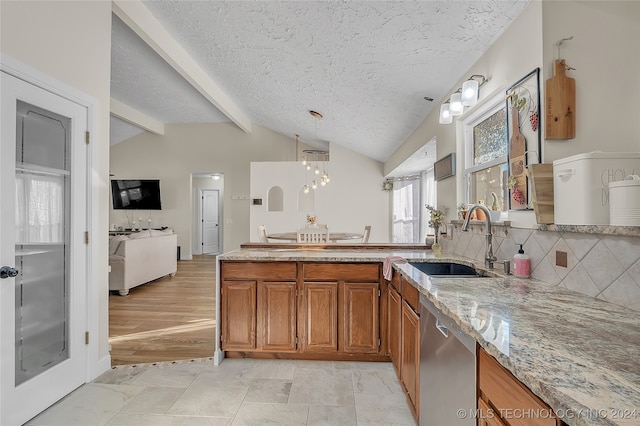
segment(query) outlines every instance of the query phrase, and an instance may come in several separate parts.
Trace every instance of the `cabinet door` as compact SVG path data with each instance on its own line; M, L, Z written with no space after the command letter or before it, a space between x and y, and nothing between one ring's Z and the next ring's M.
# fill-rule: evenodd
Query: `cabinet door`
M221 348L225 350L233 349L250 350L256 350L256 312L257 308L256 301L257 281L233 281L231 282L223 282L221 292L221 320L222 324L221 335Z
M388 311L387 315L387 332L390 357L397 374L399 378L401 374L401 327L402 305L401 297L394 287L390 286L388 288L387 307Z
M258 312L259 320L258 327L261 344L261 350L270 351L296 351L297 346L296 341L297 332L296 323L296 282L262 282L260 285L260 291L258 305Z
M342 328L341 332L342 340L342 351L349 353L379 353L379 283L359 283L345 282L343 286L341 306L342 308Z
M498 416L498 414L491 410L487 403L481 399L478 399L478 405L479 413L478 422L478 426L505 426L505 423L502 422Z
M338 336L337 332L338 324L337 304L338 282L320 282L314 283L304 282L302 291L303 309L300 326L302 330L302 352L337 352L338 348Z
M406 391L415 414L419 413L419 365L420 355L419 351L420 339L420 334L419 317L408 304L406 301L402 301L402 319L401 370L401 381Z

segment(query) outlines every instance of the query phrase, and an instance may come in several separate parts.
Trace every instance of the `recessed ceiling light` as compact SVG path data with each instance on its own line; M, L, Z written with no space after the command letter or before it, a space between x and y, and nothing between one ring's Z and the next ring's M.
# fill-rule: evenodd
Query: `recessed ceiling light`
M434 100L433 98L429 97L424 97L425 100L431 102Z
M322 119L323 117L323 115L321 113L311 110L309 112L311 116L312 116L317 119Z

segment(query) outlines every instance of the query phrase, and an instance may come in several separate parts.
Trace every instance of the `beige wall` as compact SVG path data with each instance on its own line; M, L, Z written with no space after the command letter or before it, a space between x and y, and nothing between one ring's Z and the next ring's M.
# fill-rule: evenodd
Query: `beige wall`
M436 151L438 159L452 152L457 152L457 170L456 177L442 180L437 183L438 206L448 207L448 220L456 218L456 205L462 202L462 182L464 171L463 153L461 149L461 129L458 122L471 112L475 111L487 100L502 92L516 81L540 65L542 60L541 33L541 6L539 2L532 2L530 6L523 12L475 65L464 74L464 78L458 82L444 99L439 100L437 106L402 146L385 162L384 169L386 174L392 170L427 141L435 136L437 142ZM472 108L466 108L464 115L455 119L453 124L445 125L438 124L439 106L472 74L482 74L490 80L480 89L480 98L478 104Z
M389 242L389 193L382 190L383 175L381 163L334 144L331 144L331 161L327 164L331 183L310 192L314 199L314 209L298 211L298 195L306 181L310 185L313 177L306 178L306 170L300 162L259 162L251 164L251 198L263 198L263 205L250 206L250 235L252 241L258 241L257 232L258 225L266 225L269 233L294 231L305 225L307 213L315 214L319 223L327 224L331 230L338 232L363 232L365 225L372 225L370 243L382 243ZM280 186L284 194L284 212L268 212L267 191L274 186Z
M97 127L93 129L91 150L93 167L91 174L93 214L91 218L93 233L91 276L90 284L96 297L96 306L90 305L89 312L93 315L97 310L99 318L99 360L108 356L108 257L107 253L108 203L109 123L111 24L111 1L4 1L0 3L0 51L5 55L96 99L98 108L94 111Z
M563 43L560 53L568 65L576 69L567 72L576 82L576 139L562 141L547 140L544 147L545 163L575 154L597 150L626 152L631 151L640 152L640 48L640 1L615 1L551 2L543 3L544 62L542 67L547 79L553 76L552 66L557 53L554 45L556 41L569 36L574 36L573 40Z
M295 140L254 124L252 134L245 133L231 123L213 123L208 124L174 124L166 126L164 136L145 133L111 147L111 170L117 178L157 178L161 180L162 211L153 212L153 223L170 227L177 232L182 258L190 258L192 245L192 217L193 213L191 173L214 172L224 173L223 222L223 250L228 251L249 240L249 200L234 197L248 197L250 188L250 161L290 161L295 159ZM125 221L122 211L109 210L111 223L121 224Z
M437 141L437 159L457 151L457 174L455 179L445 179L437 183L438 204L449 208L448 220L455 217L455 205L463 201L463 155L462 130L459 122L482 105L484 101L498 94L537 67L541 68L541 95L544 100L544 81L551 77L555 50L554 44L557 40L573 35L575 39L564 44L560 53L575 70L568 72L569 76L576 79L576 139L564 141L543 141L543 162L549 163L556 159L593 150L612 151L640 151L640 83L636 76L640 74L640 50L637 45L640 35L640 2L590 1L534 1L520 16L449 92L458 88L469 75L482 74L491 79L481 88L479 103L449 125L438 125L439 108L435 108L404 144L385 162L384 170L387 174L433 136ZM533 212L509 213L513 225L528 227L536 225ZM544 130L542 118L540 128Z

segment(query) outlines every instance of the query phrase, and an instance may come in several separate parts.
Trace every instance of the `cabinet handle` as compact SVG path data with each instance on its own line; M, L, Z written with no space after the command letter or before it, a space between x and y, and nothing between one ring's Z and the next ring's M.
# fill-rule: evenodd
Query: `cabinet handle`
M439 330L442 335L448 338L448 328L447 330L446 326L442 325L438 319L436 321L435 327Z

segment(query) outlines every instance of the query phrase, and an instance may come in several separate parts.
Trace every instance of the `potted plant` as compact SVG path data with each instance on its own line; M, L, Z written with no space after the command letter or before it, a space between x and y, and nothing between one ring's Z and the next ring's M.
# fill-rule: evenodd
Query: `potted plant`
M460 203L457 207L458 217L463 220L466 219L467 211L467 204L465 203Z

